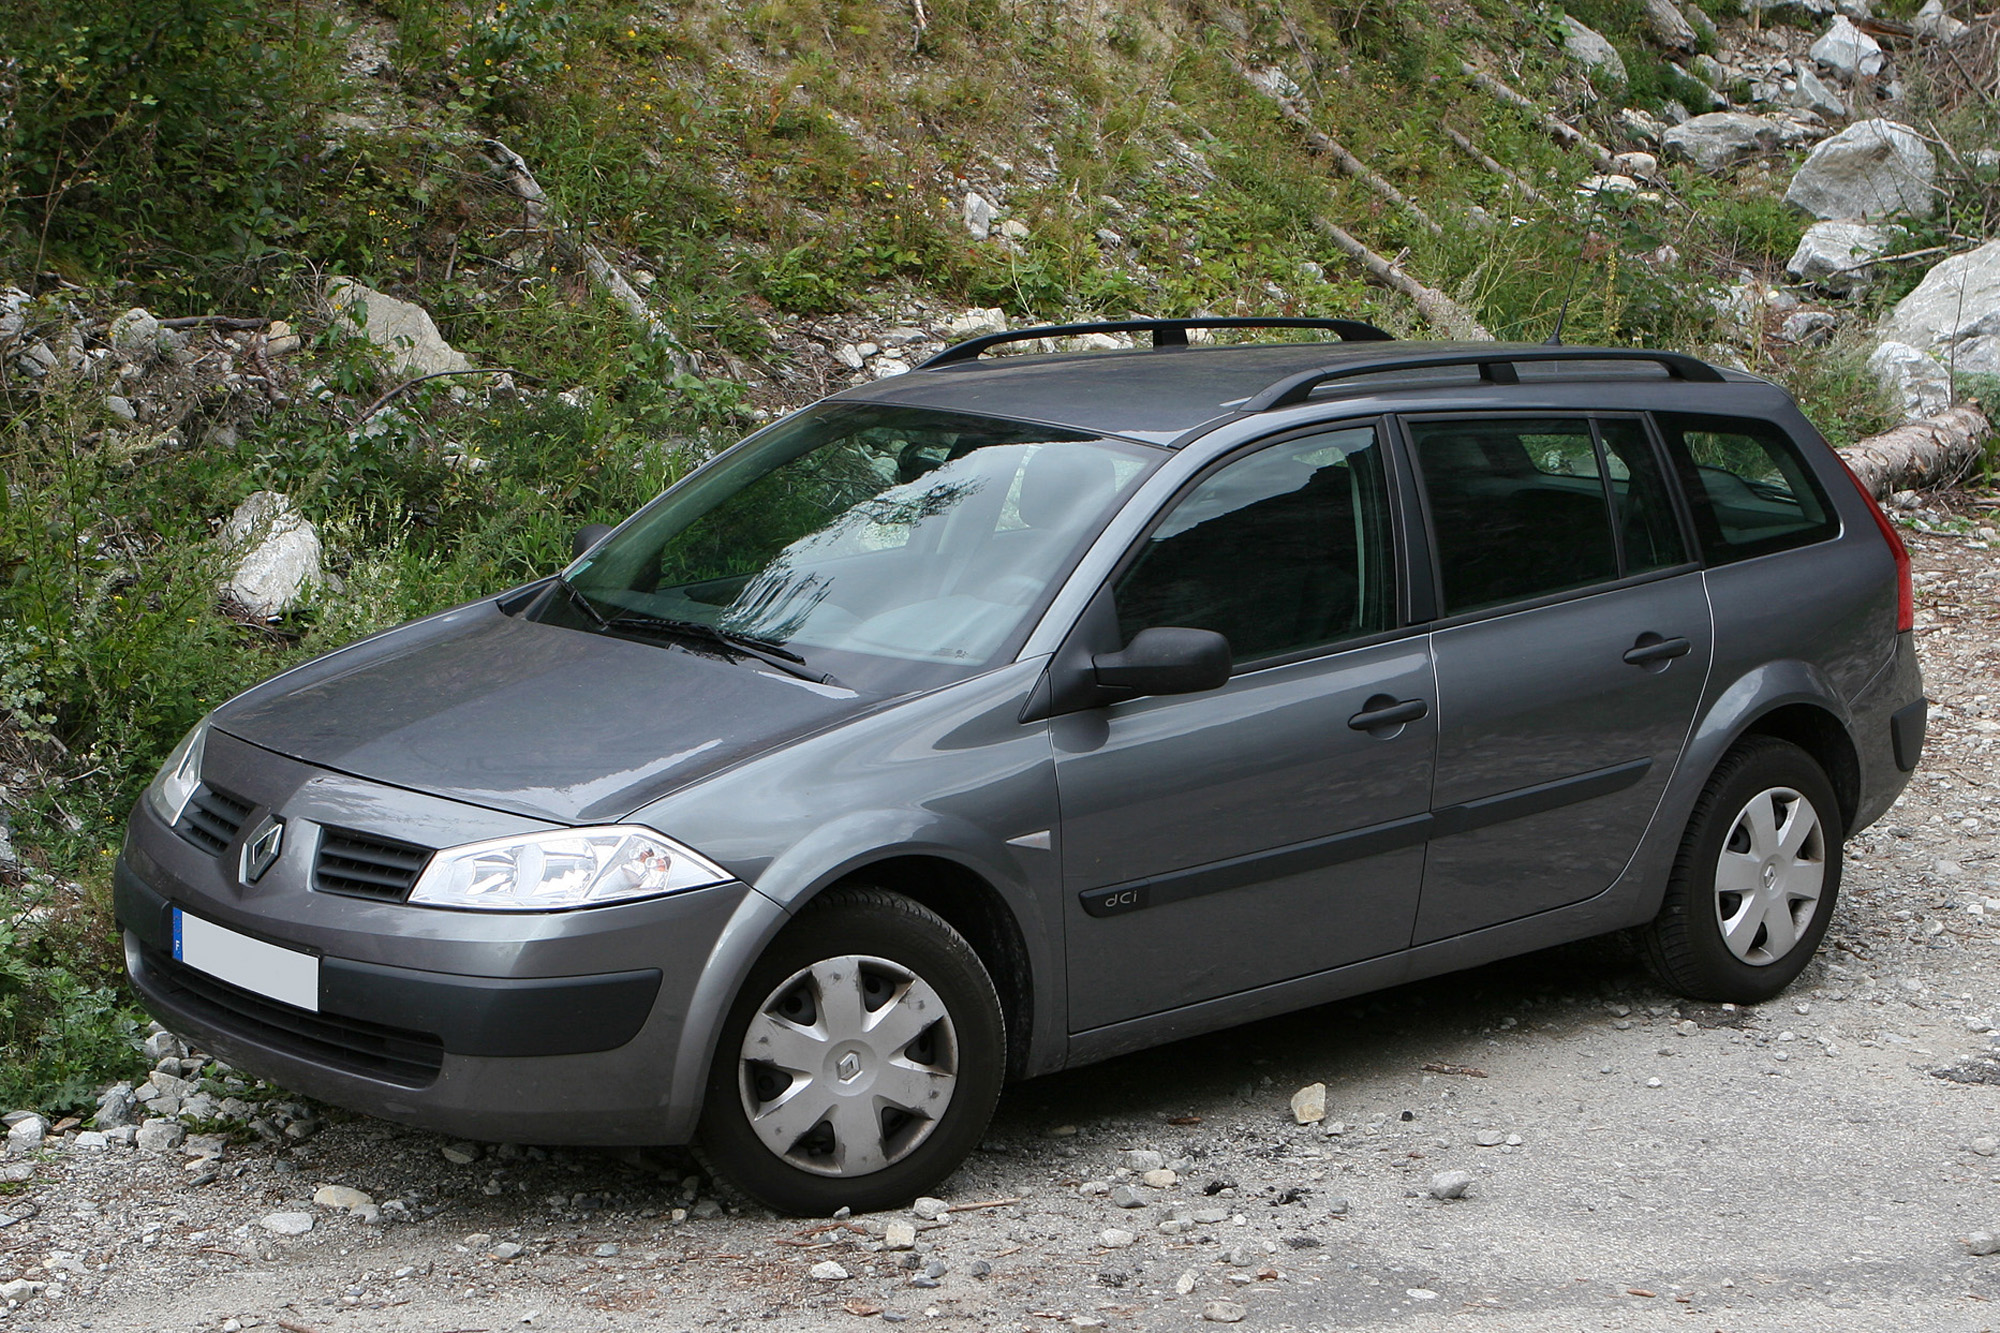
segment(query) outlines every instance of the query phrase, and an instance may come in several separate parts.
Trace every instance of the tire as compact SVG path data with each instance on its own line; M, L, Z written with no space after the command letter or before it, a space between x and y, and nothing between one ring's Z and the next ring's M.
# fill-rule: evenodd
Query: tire
M1712 774L1693 810L1658 916L1640 935L1650 966L1666 985L1691 999L1757 1004L1778 995L1807 965L1825 933L1836 902L1842 865L1840 811L1830 783L1816 762L1801 748L1773 737L1751 737L1732 749Z
M944 919L908 898L881 889L834 890L807 905L776 939L748 975L724 1025L709 1075L694 1147L705 1166L747 1197L784 1213L824 1217L844 1206L860 1212L898 1206L935 1187L975 1148L990 1121L1005 1076L1005 1026L996 989L976 953Z

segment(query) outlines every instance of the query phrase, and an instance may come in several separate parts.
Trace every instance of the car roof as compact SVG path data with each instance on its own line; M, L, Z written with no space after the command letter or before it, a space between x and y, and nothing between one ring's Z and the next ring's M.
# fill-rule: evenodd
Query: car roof
M876 402L986 414L1165 443L1175 442L1207 424L1277 404L1252 402L1286 382L1322 371L1354 378L1334 378L1322 388L1312 383L1286 401L1297 404L1306 395L1421 388L1476 383L1489 374L1481 364L1519 365L1520 380L1547 383L1557 380L1665 380L1672 373L1666 365L1642 358L1655 357L1697 367L1715 380L1756 381L1756 377L1665 354L1536 343L1392 341L1252 343L1221 346L1181 345L1050 355L1016 355L935 363L841 392L838 400Z

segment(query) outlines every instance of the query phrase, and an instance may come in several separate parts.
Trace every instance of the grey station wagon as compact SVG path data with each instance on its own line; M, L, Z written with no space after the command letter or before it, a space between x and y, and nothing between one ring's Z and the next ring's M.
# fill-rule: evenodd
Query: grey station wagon
M1893 529L1785 393L1762 380L1671 352L1405 341L1352 321L1209 321L1070 326L975 338L908 374L846 391L756 433L584 548L562 574L377 635L275 678L220 707L180 745L133 814L115 885L132 981L157 1017L232 1063L329 1102L470 1138L572 1144L689 1144L748 1196L796 1213L889 1206L937 1184L978 1142L1004 1082L1595 934L1636 927L1661 978L1687 996L1752 1003L1779 993L1807 964L1834 910L1844 839L1884 814L1917 762L1925 725L1906 555ZM1153 346L1097 354L982 356L1004 341L1094 330L1150 334ZM1293 323L1340 340L1193 346L1190 328Z

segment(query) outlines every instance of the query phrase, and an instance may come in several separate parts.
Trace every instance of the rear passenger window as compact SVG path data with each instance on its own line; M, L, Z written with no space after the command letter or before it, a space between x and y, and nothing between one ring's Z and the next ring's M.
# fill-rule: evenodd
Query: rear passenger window
M1682 563L1687 553L1652 447L1638 421L1525 420L1413 422L1410 427L1430 506L1444 610L1449 615L1554 594Z
M1703 549L1711 564L1738 560L1828 539L1838 533L1838 520L1795 445L1781 430L1771 424L1748 420L1672 414L1657 418L1687 489Z

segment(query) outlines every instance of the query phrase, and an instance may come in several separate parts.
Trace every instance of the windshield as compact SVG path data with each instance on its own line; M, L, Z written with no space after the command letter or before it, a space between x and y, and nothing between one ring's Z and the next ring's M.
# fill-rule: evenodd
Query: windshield
M712 629L784 648L844 684L873 693L922 688L989 666L1015 643L1073 558L1162 454L1147 447L1049 427L907 407L831 404L793 417L731 452L658 499L568 571L568 580L587 605L551 596L538 618L589 629L607 621L614 632L650 620Z

